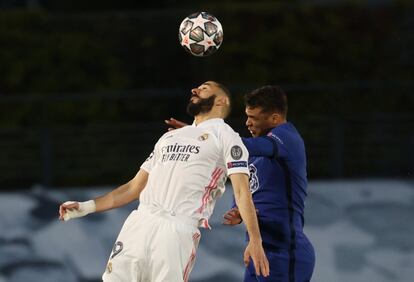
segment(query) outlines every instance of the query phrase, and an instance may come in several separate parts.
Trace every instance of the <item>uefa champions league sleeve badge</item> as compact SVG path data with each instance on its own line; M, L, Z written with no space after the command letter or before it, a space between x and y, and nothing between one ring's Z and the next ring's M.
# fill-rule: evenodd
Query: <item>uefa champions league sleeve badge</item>
M238 160L241 159L241 158L243 154L241 147L237 145L236 145L231 148L231 156L234 160Z

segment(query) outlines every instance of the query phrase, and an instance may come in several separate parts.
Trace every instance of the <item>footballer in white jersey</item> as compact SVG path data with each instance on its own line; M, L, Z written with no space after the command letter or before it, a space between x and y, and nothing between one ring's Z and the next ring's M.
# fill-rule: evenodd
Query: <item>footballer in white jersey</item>
M149 177L147 185L140 197L140 203L159 205L164 209L173 211L178 214L186 215L199 221L201 227L209 227L208 220L212 213L216 200L224 193L226 177L234 173L241 173L250 174L247 163L248 153L239 136L222 119L214 118L203 122L198 125L187 126L167 133L160 138L151 154L141 167L149 173Z
M220 84L209 80L193 90L187 110L195 119L194 124L165 134L157 142L153 151L132 180L102 196L85 202L65 202L59 208L60 219L64 221L89 214L123 206L135 200L140 199L138 209L133 211L126 220L114 245L105 271L102 277L104 282L180 282L187 281L193 266L200 237L199 226L209 228L208 220L212 213L216 200L224 193L226 177L230 177L236 201L250 238L244 254L244 264L248 264L251 258L254 263L257 274L267 276L269 272L268 261L264 253L255 210L248 184L248 153L239 136L222 119L228 115L230 108L230 99L228 91Z

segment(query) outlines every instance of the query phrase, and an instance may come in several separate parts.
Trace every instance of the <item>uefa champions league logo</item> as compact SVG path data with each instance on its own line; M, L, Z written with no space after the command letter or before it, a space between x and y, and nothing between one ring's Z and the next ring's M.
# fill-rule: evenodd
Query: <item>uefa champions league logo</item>
M250 190L252 194L258 190L259 186L259 180L257 174L257 168L252 164L250 164L249 167L250 176L249 180L250 184Z
M238 160L242 158L243 152L240 146L236 145L231 148L231 156L234 160Z

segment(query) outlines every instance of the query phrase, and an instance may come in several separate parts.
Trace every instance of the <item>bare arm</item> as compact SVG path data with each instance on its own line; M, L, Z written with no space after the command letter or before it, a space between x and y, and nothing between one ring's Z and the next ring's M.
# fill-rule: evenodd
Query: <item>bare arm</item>
M269 264L264 252L262 245L262 242L255 210L252 198L249 188L248 176L243 173L230 174L230 178L233 187L236 203L247 229L250 240L244 255L244 261L247 266L251 257L253 260L257 275L269 276Z
M246 174L238 173L230 175L230 180L231 180L234 192L235 200L242 218L246 226L247 230L249 234L250 240L260 240L261 242L261 237L258 224L256 213L253 202L251 194L249 190L249 186L248 177Z
M126 205L135 200L139 199L140 194L145 187L148 179L149 174L144 170L140 169L134 178L125 184L120 186L112 191L102 196L98 197L94 200L96 207L96 212L99 212L108 210Z
M85 202L66 202L59 206L59 220L67 220L78 217L84 216L92 212L100 212L123 206L139 198L140 194L146 186L149 174L144 169L140 169L134 178L126 184L122 185L110 192L93 200Z

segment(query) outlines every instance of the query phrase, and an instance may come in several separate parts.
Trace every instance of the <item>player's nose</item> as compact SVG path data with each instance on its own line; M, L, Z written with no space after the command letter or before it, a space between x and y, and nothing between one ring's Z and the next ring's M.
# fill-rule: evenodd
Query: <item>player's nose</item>
M194 95L198 95L199 89L198 88L194 88L191 90L192 96Z

